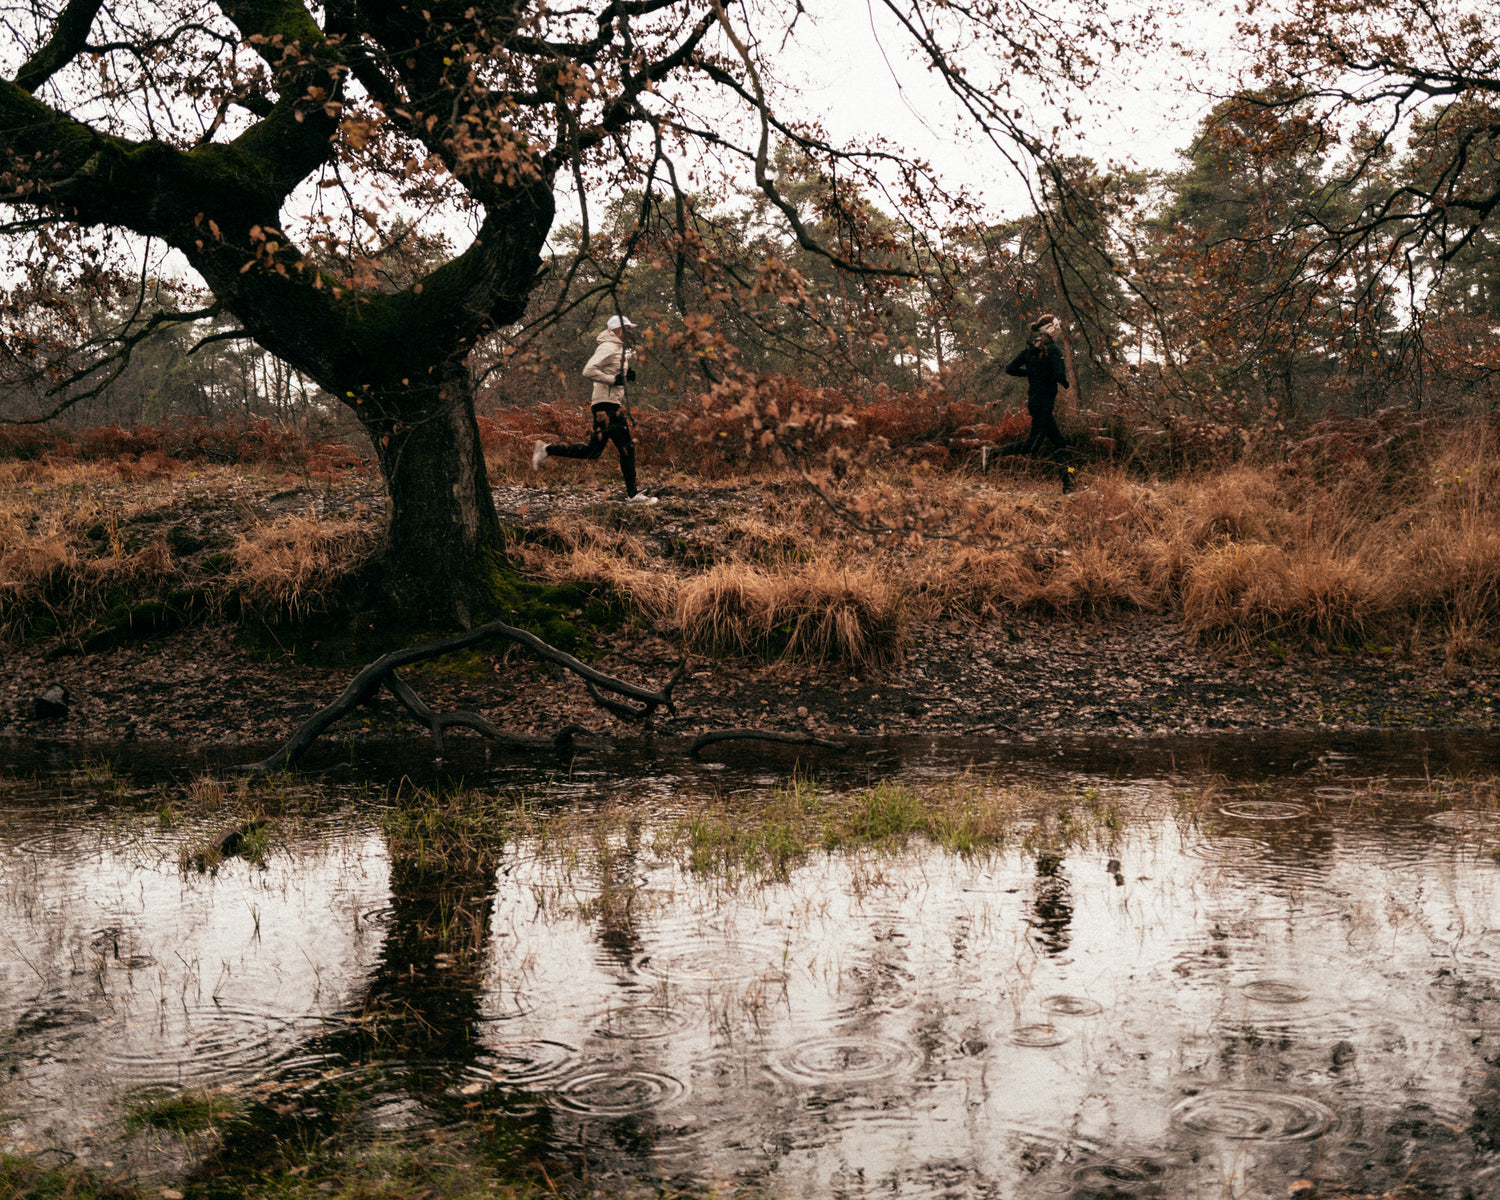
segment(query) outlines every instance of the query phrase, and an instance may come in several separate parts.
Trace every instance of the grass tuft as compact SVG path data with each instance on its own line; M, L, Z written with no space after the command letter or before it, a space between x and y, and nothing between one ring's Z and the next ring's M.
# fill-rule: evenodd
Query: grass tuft
M828 791L811 779L794 777L752 806L721 800L696 810L662 832L655 847L659 853L675 855L689 871L699 875L784 877L813 851L896 850L918 839L964 856L979 856L1015 845L1040 853L1058 853L1081 844L1109 845L1123 822L1117 806L1093 792L1072 800L1043 802L1031 792L999 788L965 777L925 789L886 780L842 796Z

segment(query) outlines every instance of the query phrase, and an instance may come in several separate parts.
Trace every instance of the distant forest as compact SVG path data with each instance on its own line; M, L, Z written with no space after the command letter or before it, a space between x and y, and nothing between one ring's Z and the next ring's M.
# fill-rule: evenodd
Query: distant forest
M1167 424L1179 417L1241 425L1371 413L1387 406L1492 413L1500 395L1500 263L1494 229L1478 224L1452 254L1410 253L1397 235L1366 237L1354 251L1325 231L1392 204L1425 160L1421 132L1376 175L1341 184L1337 145L1310 111L1241 97L1216 107L1173 173L1108 174L1084 159L1062 164L1051 177L1049 213L949 232L941 253L911 263L915 280L856 273L802 247L745 194L687 197L690 240L712 247L709 272L680 270L681 212L637 191L615 198L586 242L577 224L554 231L555 255L531 299L529 317L488 340L471 362L480 414L586 396L577 372L607 314L617 306L660 335L635 399L640 406L668 405L711 385L714 370L667 335L713 323L748 369L859 394L939 388L951 400L1016 407L1022 393L1000 370L1036 313L1064 311L1085 409ZM169 322L139 337L156 312L208 304L177 281L156 278L134 295L76 293L70 311L79 341L98 347L129 345L128 355L72 386L79 397L58 418L64 427L265 419L317 437L356 423L310 380L239 333L227 314L190 327ZM819 238L837 240L841 224L857 218L867 240L892 223L868 196L845 190L835 217L818 216L823 180L812 164L784 153L777 165L786 193L806 204L808 225ZM391 289L407 285L454 250L399 223L364 268ZM4 393L2 415L22 419L58 404L37 382ZM770 263L804 291L795 300L751 286ZM602 244L630 257L615 277L603 281L596 266Z
M1391 408L1493 413L1500 370L1500 105L1500 32L1484 5L1296 0L1237 8L1231 38L1241 74L1210 83L1180 14L1155 7L882 0L871 8L954 101L969 144L1012 166L1030 196L1016 216L938 176L920 146L826 136L813 97L769 83L781 53L819 14L799 3L736 11L700 0L407 9L397 23L383 7L151 3L131 12L88 0L17 7L0 61L0 193L7 260L0 302L0 421L54 419L63 427L269 420L304 435L362 435L394 463L438 403L459 402L479 416L584 400L578 369L608 315L626 311L642 329L638 407L667 407L711 393L723 409L757 403L757 380L842 393L857 405L895 394L1013 410L1022 396L1001 369L1038 313L1059 313L1074 388L1066 404L1131 427L1214 426L1229 440L1239 432ZM1124 150L1131 117L1107 67L1126 58L1165 95L1217 95L1171 171L1122 167L1079 156L1067 131L1081 102L1115 105ZM557 216L561 194L583 207L571 224Z

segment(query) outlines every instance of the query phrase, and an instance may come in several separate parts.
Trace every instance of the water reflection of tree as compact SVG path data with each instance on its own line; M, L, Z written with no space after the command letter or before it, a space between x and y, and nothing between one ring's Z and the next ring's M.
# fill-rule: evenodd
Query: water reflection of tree
M429 1128L479 1117L473 1128L487 1131L491 1148L513 1166L517 1156L534 1159L548 1143L548 1110L523 1093L469 1086L488 1077L483 1034L485 986L491 951L491 928L504 826L501 815L467 792L450 797L422 792L412 803L396 805L383 824L390 861L390 904L384 916L385 937L362 994L339 1019L285 1057L287 1061L322 1064L316 1076L285 1079L199 1170L208 1179L231 1165L236 1176L257 1168L275 1169L283 1147L321 1139L330 1146L370 1128L366 1121L371 1108L396 1109L405 1125ZM483 1090L478 1106L469 1096Z
M635 982L643 947L636 925L637 892L636 881L639 864L639 827L632 822L626 825L623 838L615 844L601 840L596 844L599 872L599 888L593 910L596 917L599 943L610 961L619 969L619 981L627 987Z
M1031 902L1031 915L1028 920L1034 938L1047 954L1058 955L1067 949L1071 940L1070 926L1073 918L1070 883L1063 871L1063 860L1060 855L1044 852L1036 856L1036 882Z

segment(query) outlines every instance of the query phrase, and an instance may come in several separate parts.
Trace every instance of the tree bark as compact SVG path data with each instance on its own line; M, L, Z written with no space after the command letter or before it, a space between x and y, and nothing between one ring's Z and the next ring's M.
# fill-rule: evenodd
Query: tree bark
M389 599L422 611L451 616L465 627L486 609L496 556L502 552L501 531L491 492L474 408L472 382L465 363L451 360L434 369L432 380L387 395L375 394L357 407L372 439L390 501L382 557L385 576L397 591Z
M1082 408L1081 387L1075 361L1071 325L1071 308L1057 263L1054 250L1050 256L1053 280L1057 302L1057 312L1062 325L1062 348L1071 387L1059 394L1062 398L1062 410L1065 414L1070 406L1077 410Z

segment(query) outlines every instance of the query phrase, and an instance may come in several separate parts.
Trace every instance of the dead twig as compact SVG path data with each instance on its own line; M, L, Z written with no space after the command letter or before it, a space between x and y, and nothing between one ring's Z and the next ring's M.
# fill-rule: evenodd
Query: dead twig
M688 753L695 760L703 748L719 742L734 740L751 740L784 744L807 745L844 752L850 749L846 743L820 738L812 734L779 732L750 729L731 729L708 732L698 735L689 746Z

